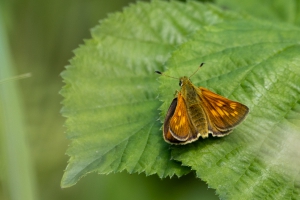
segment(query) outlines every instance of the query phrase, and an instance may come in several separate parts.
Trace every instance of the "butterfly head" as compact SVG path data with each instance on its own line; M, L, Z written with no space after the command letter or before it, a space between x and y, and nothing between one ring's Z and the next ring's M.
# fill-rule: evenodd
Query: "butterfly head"
M179 86L182 87L182 86L187 84L187 82L190 82L189 78L185 76L184 76L180 78L179 81Z

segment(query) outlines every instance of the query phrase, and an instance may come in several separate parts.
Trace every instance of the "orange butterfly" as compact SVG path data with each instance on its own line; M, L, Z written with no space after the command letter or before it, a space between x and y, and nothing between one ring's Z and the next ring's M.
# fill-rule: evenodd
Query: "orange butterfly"
M235 126L236 126L244 120L249 111L248 107L238 102L230 100L201 87L195 87L188 77L184 76L179 79L179 85L181 86L181 90L177 93L169 108L164 121L163 130L163 135L166 142L173 144L185 144L190 143L196 140L201 136L203 138L207 138L210 132L213 136L222 137L229 134ZM204 63L203 62L200 66L190 77L195 74ZM165 75L157 70L156 73L163 75ZM173 78L175 77L167 76Z

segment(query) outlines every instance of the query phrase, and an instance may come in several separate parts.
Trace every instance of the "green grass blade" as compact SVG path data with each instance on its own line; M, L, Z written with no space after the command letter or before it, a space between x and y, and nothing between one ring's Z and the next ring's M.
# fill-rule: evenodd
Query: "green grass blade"
M28 199L37 199L37 192L35 182L35 176L32 162L31 161L30 154L26 137L26 133L24 129L23 114L17 84L15 80L7 80L10 78L14 77L9 50L3 24L2 23L2 17L0 14L0 90L0 137L1 149L0 147L1 155L1 164L2 175L1 179L4 190L9 199L19 200Z

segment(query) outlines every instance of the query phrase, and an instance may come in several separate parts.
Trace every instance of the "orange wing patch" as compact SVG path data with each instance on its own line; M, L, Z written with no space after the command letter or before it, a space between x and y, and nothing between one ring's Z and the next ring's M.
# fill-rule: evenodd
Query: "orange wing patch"
M170 122L169 130L173 137L181 141L186 141L193 132L195 132L195 130L192 125L189 119L186 107L186 104L181 94L182 93L179 93L177 99L177 105L174 114L171 119Z
M197 135L196 131L194 127L191 123L187 113L185 101L180 93L178 93L176 104L177 105L172 105L173 103L171 105L168 112L170 114L165 120L164 133L164 137L166 141L174 143L181 143L186 141L195 134ZM174 109L173 111L171 110Z

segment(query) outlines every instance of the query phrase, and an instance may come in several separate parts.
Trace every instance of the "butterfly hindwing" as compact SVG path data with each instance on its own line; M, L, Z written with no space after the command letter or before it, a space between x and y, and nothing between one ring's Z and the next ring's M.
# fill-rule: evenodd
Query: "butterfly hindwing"
M172 135L169 130L170 120L174 114L177 104L177 100L179 99L175 98L174 98L169 108L166 116L164 122L163 130L163 134L165 141L169 142L170 143L178 144L181 141L176 140Z

